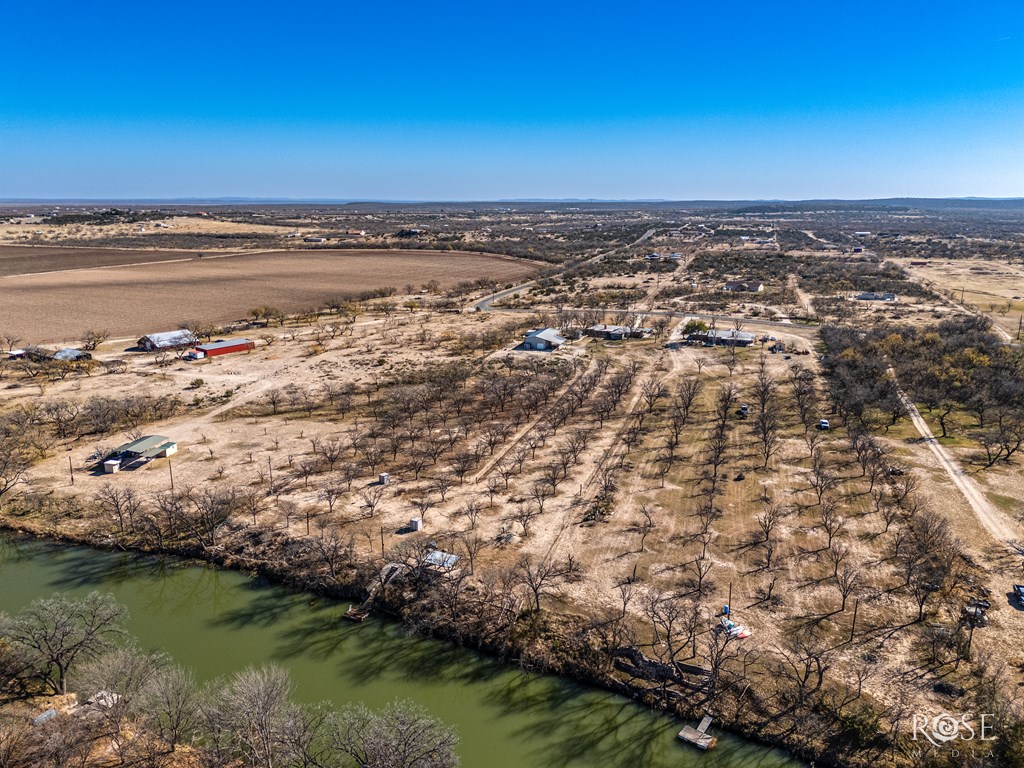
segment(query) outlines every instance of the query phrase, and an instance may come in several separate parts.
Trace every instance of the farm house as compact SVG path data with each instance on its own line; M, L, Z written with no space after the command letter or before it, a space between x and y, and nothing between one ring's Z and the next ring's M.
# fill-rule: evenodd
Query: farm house
M232 340L224 340L196 346L193 355L196 359L200 359L219 356L239 352L249 351L255 348L255 343L247 339L236 339Z
M549 351L560 348L567 340L559 334L557 330L552 328L546 328L529 331L526 335L522 345L522 349L529 350Z
M755 335L737 330L709 330L689 334L687 339L692 342L700 342L707 346L729 346L746 347L755 342Z
M596 338L615 341L630 338L635 338L640 339L647 338L653 334L654 330L650 328L616 325L598 324L589 327L584 331L584 335Z

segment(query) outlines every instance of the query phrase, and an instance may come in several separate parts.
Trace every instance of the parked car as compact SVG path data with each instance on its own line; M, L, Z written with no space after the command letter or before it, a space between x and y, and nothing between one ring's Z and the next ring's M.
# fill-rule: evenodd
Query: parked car
M742 417L748 416L749 412L749 405L741 405L736 413Z
M1013 592L1018 601L1022 605L1024 605L1024 585L1018 584L1013 585Z
M822 430L830 430L830 421L827 419L820 419L818 427Z

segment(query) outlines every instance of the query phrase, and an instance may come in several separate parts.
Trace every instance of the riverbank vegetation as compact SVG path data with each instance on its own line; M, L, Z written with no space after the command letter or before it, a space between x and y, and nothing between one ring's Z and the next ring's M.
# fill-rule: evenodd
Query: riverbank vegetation
M125 608L109 597L95 592L80 600L62 594L36 601L15 616L0 616L0 768L108 768L227 768L234 765L255 768L457 768L457 734L410 701L396 701L377 712L359 704L334 709L325 704L306 706L293 702L293 686L287 672L277 667L249 668L199 687L190 671L177 665L162 652L139 648L124 632Z

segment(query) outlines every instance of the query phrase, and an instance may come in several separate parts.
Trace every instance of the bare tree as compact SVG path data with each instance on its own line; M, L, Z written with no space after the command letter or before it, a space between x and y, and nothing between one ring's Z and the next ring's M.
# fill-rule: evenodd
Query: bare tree
M542 510L536 503L531 504L527 503L518 503L515 508L512 519L520 524L524 538L529 537L529 527L533 520L541 514Z
M477 559L481 551L488 546L488 540L473 531L461 532L457 535L468 562L470 575L474 573Z
M148 731L154 735L171 751L180 743L194 735L198 728L200 721L199 692L192 672L186 668L171 664L164 664L153 673L142 692L139 709L142 713Z
M645 551L645 541L650 532L656 527L652 515L653 510L647 503L641 503L639 510L643 520L637 528L640 535L639 550L641 553Z
M129 530L134 531L137 516L142 506L142 499L131 486L121 488L105 483L98 489L93 498L100 511L116 520L119 533L125 533L127 520Z
M283 730L291 709L290 697L293 688L287 672L279 667L246 668L212 690L210 698L203 706L203 712L208 730L218 731L230 744L231 752L240 756L248 765L260 768L275 768L282 751Z
M67 694L67 674L75 662L96 657L108 649L114 639L123 633L122 625L127 616L127 610L110 596L94 592L79 600L63 593L34 601L24 610L12 617L0 617L0 636L19 650L30 660L34 675L56 694Z
M94 350L109 338L109 333L105 330L98 330L90 329L85 331L81 343L82 349L88 351Z
M549 559L534 559L524 554L516 563L515 570L520 580L528 589L533 599L534 608L538 612L542 611L541 600L558 582L564 575L564 570L558 565Z
M448 493L455 483L454 475L450 473L441 473L434 478L431 486L439 495L441 503L445 502Z
M368 517L373 517L384 496L385 490L385 486L379 485L373 485L359 492L362 500L364 508L367 509Z
M350 705L342 710L330 729L332 746L340 753L349 756L358 766L386 766L390 768L457 768L459 760L455 750L459 739L454 730L429 716L425 710L410 701L396 701L376 714L362 704Z
M155 651L144 651L130 644L109 651L98 657L91 659L72 672L71 682L79 695L79 701L86 701L94 696L116 693L95 710L114 751L124 763L130 762L131 751L145 743L148 734L136 728L127 727L131 719L136 718L142 713L146 689L169 661L165 654Z

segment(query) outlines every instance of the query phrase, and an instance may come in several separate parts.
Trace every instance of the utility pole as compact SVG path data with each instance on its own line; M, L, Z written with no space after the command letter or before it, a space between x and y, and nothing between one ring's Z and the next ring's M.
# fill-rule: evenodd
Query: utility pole
M68 460L70 477L70 481L72 486L75 484L73 467L71 458L72 457L68 456Z
M1019 320L1016 339L1019 341L1021 337L1022 330L1024 330L1024 315L1021 315Z
M273 490L273 479L272 460L268 455L269 484L271 493Z
M965 287L962 287L961 292L961 304L965 303L964 302L965 292Z
M857 620L857 616L859 604L859 598L856 598L854 607L853 617L850 634L850 642L852 642L854 638L855 634Z
M385 539L384 526L380 526L380 531L382 551L382 558L385 553Z
M170 459L168 459L168 465L170 480L170 488L172 492L174 489L174 483L173 474L172 463Z

